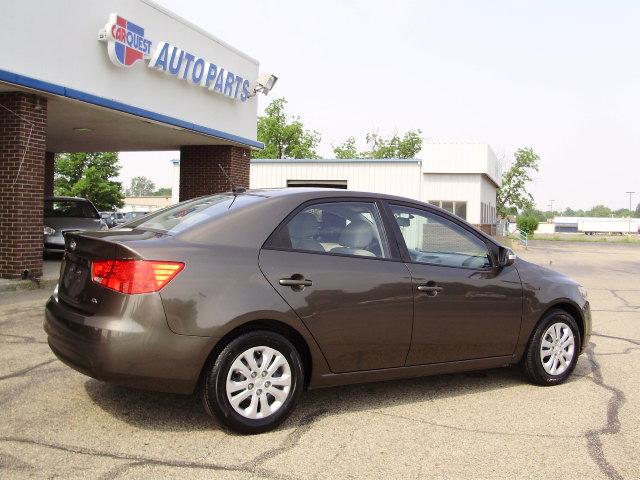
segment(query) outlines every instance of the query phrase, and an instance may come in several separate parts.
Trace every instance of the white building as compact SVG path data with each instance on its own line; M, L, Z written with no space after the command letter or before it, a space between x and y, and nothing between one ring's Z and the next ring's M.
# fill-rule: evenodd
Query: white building
M127 211L140 212L151 212L171 205L178 202L174 202L172 197L166 196L137 196L135 197L124 197L124 207L120 210L127 212Z
M625 217L578 217L556 216L550 221L544 223L540 223L535 233L540 234L565 233L614 233L618 234L627 233L640 233L640 219Z
M487 230L496 223L496 189L500 185L501 169L493 151L488 144L475 144L429 143L423 149L424 159L252 159L250 171L250 188L273 188L305 186L332 187L399 195L435 204Z

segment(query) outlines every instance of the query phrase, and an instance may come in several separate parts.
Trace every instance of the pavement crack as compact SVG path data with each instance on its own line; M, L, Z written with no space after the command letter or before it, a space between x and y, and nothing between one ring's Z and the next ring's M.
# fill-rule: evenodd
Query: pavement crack
M637 310L636 310L632 308L637 308L635 307L630 307L631 309L626 309L628 310L622 309L592 309L591 312L599 312L618 313L637 313Z
M51 359L46 361L10 374L0 376L0 381L5 380L10 378L14 378L22 376L34 370L52 363L56 361L56 359Z
M120 460L129 461L127 469L142 465L209 470L248 473L267 478L275 478L283 480L293 480L295 477L283 475L269 470L258 468L257 464L225 465L208 462L194 462L175 460L165 460L151 457L147 457L130 454L110 452L90 448L71 446L53 442L49 442L16 436L1 436L0 442L10 442L42 447L74 454L85 455L91 457L100 457L115 460ZM106 478L116 478L112 476Z
M9 470L20 471L34 470L35 469L33 465L22 460L14 456L7 453L0 452L0 469L6 471L5 469Z
M640 340L632 339L624 337L615 336L602 334L600 333L592 332L592 336L595 336L605 338L618 340L628 342L636 345L640 345ZM597 354L600 355L602 354Z
M400 415L377 411L372 413L379 415L412 422L417 422L431 426L458 431L472 433L492 435L500 436L517 437L544 438L568 439L575 438L581 438L584 436L579 434L571 435L541 434L522 432L511 432L503 431L461 427L452 425L443 424L413 417Z
M624 307L630 308L632 309L636 309L640 308L640 306L633 305L629 303L630 302L618 294L618 290L609 289L606 291L609 291L614 297L622 302Z
M131 469L139 466L143 466L148 463L145 461L135 461L119 465L117 465L109 470L99 477L99 480L115 480L120 476L126 473Z
M16 339L21 340L20 342L6 342L9 343L13 343L18 344L16 343L37 344L47 344L47 342L45 341L37 340L35 337L29 336L10 334L4 334L0 333L0 337L4 337Z
M624 355L628 354L634 351L640 350L640 347L629 347L620 352L602 352L598 354L599 358L601 356L607 356Z
M612 463L606 458L602 441L601 436L615 434L619 432L621 427L621 423L619 417L619 412L626 399L624 392L618 388L606 383L600 365L596 359L594 348L595 344L591 342L586 350L587 357L592 367L593 378L591 380L597 385L612 393L607 406L607 420L605 426L599 429L590 430L584 435L587 440L587 449L590 456L603 473L609 478L613 480L622 480L623 476L618 471Z
M327 412L323 408L303 415L295 429L287 436L279 446L261 454L255 458L246 462L243 466L253 465L255 467L259 466L276 457L293 449L299 442L302 436L310 430L317 419Z

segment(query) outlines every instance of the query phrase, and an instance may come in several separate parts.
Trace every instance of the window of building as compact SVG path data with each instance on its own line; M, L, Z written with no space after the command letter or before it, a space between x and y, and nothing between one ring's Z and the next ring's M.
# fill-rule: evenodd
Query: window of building
M287 187L305 187L322 188L326 188L347 189L347 180L287 180Z
M442 201L441 204L441 208L442 208L450 213L454 213L454 202L450 201Z
M467 201L449 201L433 200L429 200L428 203L442 208L447 211L456 215L462 219L466 221L466 213Z
M367 257L388 258L389 254L376 204L363 202L332 202L312 205L295 215L289 222L274 233L267 243L268 247L334 254L351 255Z
M440 216L418 209L403 206L391 205L391 209L399 227L412 260L416 262L456 267L473 268L486 268L491 266L490 256L486 244L476 236L454 223Z

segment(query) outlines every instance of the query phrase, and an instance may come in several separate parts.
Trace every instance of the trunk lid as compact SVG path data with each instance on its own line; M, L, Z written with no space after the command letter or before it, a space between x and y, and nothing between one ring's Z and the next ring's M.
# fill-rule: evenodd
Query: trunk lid
M65 252L61 265L58 289L58 297L60 301L86 314L94 314L106 296L111 296L118 293L109 291L92 281L91 276L91 262L96 259L141 259L140 255L130 248L116 241L124 236L118 232L74 232L65 235ZM137 237L141 237L141 232L137 232Z

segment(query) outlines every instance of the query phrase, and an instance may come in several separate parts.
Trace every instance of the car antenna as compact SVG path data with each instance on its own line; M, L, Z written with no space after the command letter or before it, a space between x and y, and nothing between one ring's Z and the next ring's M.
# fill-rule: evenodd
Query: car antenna
M222 172L227 179L232 188L232 193L235 195L240 194L245 192L247 190L243 187L236 187L230 177L222 166L221 164L217 164Z

